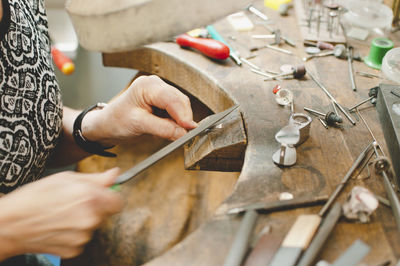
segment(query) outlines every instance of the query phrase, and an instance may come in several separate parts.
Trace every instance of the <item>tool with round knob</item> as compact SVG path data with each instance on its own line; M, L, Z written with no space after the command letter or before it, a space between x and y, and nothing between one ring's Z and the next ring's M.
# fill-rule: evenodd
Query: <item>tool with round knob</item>
M322 57L326 56L333 55L338 58L345 58L346 56L346 49L344 45L340 44L336 45L335 45L334 49L315 54L313 54L303 58L303 61L307 61L315 57Z
M299 66L295 66L292 70L288 72L284 72L280 74L273 76L270 77L266 79L264 79L264 81L271 80L279 77L283 77L292 75L294 77L292 78L298 79L302 78L306 74L306 70L304 65L297 65Z
M356 108L365 103L369 101L374 105L376 104L376 97L377 99L378 89L380 87L374 87L369 90L368 98L364 100L349 108L349 111L355 110Z
M372 164L375 170L375 172L380 174L384 171L386 171L390 169L390 162L388 158L384 156L378 156L373 160Z
M356 123L351 117L348 113L336 100L323 84L318 80L316 78L313 74L308 71L307 73L311 78L325 93L331 100L339 109L352 124L355 125Z
M315 42L308 41L304 41L304 45L306 45L316 47L320 49L321 50L334 50L334 45L333 45L330 43L321 41Z
M322 116L326 119L324 119L328 125L334 125L337 123L342 123L343 121L342 117L338 116L337 114L332 111L331 111L327 113L326 114L306 107L304 107L304 111L305 110L311 113Z

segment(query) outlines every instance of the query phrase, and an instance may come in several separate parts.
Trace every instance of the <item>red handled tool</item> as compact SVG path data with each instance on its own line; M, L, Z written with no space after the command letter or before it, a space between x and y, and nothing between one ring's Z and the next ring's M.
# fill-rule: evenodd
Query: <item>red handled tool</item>
M221 42L213 39L203 38L196 38L191 36L187 34L182 34L175 39L176 43L182 47L189 47L197 50L209 57L215 59L223 60L228 58L230 54L230 50L228 46Z
M75 68L75 66L71 59L58 49L56 47L52 46L51 48L51 52L54 62L57 67L63 74L68 75L72 74L74 72Z

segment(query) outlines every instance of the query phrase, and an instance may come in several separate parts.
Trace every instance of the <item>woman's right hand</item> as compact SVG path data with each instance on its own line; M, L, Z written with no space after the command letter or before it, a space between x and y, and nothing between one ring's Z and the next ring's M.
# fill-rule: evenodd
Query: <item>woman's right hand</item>
M109 216L118 212L122 209L122 198L114 191L109 188L114 182L118 175L118 169L113 169L103 173L87 174L72 172L64 172L56 174L26 185L0 198L0 261L12 256L27 253L48 253L60 256L64 258L71 258L82 252L84 246L91 238L93 231L100 226L103 220Z

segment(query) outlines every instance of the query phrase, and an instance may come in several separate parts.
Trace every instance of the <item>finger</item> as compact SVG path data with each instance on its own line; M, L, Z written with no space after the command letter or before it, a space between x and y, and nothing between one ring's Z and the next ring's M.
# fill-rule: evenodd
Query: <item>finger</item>
M113 185L118 176L120 172L120 168L116 167L101 173L82 174L78 174L81 179L97 184L104 187L108 187Z
M45 245L49 247L59 248L66 247L80 247L85 245L91 240L93 232L96 228L84 230L80 228L71 228L73 227L67 229L55 231L50 232L42 234L38 240L37 238L39 244Z
M123 206L123 202L121 196L113 190L109 189L115 182L120 172L119 168L113 168L102 173L86 174L82 174L78 177L84 181L89 182L94 185L91 186L91 190L87 192L90 198L90 194L92 198L92 203L96 210L98 214L104 217L121 211Z
M64 259L68 259L73 258L77 256L83 252L84 248L84 246L76 247L56 246L52 246L48 248L47 247L45 251L41 250L34 253L46 253L53 254L59 256Z
M102 211L103 217L106 217L117 213L121 211L123 207L123 200L120 194L110 189L109 189L105 191L104 190L103 196L100 201L101 203L102 201Z
M197 125L193 120L193 115L189 98L181 92L176 88L166 83L157 77L151 78L155 81L151 87L151 89L145 90L146 95L145 96L149 104L157 107L166 110L171 117L177 122L177 124L184 128L189 129L195 128Z
M187 133L187 131L176 123L170 119L166 118L161 118L154 115L150 113L145 113L147 114L143 114L141 127L143 131L149 134L161 137L167 139L171 140L175 140L181 137Z

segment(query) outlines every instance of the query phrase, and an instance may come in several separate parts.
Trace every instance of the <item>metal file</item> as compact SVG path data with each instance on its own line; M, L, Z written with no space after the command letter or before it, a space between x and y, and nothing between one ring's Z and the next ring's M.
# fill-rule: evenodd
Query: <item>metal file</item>
M121 184L126 182L140 173L169 154L177 149L193 138L212 126L225 117L233 111L239 107L236 105L224 111L217 114L212 115L208 117L201 122L198 127L192 130L180 138L169 144L160 150L150 156L119 176L114 184Z

